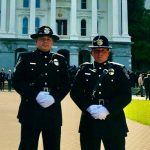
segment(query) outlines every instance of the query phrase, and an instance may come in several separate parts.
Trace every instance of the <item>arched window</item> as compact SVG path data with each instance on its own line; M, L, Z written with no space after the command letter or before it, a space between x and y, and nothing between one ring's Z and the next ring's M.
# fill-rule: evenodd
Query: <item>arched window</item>
M67 20L56 20L57 26L57 34L60 35L67 35Z
M22 25L23 23L22 28L22 34L28 34L28 18L26 17L23 18L23 22Z
M81 9L87 9L87 4L86 0L81 0Z
M29 0L23 0L23 7L29 7Z
M36 8L40 8L40 0L36 0Z
M40 26L40 19L37 17L36 16L35 23L35 31L37 34L37 31Z
M86 36L86 20L82 19L84 20L81 20L81 36Z

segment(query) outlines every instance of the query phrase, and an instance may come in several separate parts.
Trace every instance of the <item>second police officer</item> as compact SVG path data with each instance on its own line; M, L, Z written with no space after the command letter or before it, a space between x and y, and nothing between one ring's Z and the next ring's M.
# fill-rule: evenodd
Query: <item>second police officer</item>
M79 130L80 134L80 138L81 150L99 150L102 141L106 150L125 150L125 138L127 135L128 129L123 108L129 104L131 100L131 91L129 78L126 70L124 65L108 61L110 53L110 48L108 40L105 36L97 36L93 39L91 47L90 45L91 50L91 54L94 59L94 63L85 63L81 65L77 73L72 87L70 92L70 96L82 112Z
M62 119L61 106L61 102L68 92L70 88L68 78L67 64L65 58L61 55L51 52L52 47L55 41L59 40L58 36L53 34L53 32L51 28L47 26L43 26L39 28L37 33L31 35L31 38L35 40L37 49L33 52L24 53L20 54L14 73L14 77L13 81L14 89L19 93L21 97L21 101L18 114L18 118L21 125L21 138L19 148L19 150L37 150L39 137L40 133L42 133L43 142L44 150L60 150L60 142Z

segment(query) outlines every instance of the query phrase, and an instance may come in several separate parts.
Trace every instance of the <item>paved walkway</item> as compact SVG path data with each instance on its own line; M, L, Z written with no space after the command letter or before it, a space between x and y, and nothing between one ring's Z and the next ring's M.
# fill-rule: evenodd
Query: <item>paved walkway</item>
M132 96L133 99L142 100L146 100L146 99L145 95L144 97L133 95Z
M20 99L19 95L15 92L1 92L0 90L0 150L17 150L18 145L20 136L20 126L18 122L17 121L16 116L18 109ZM78 129L80 114L80 112L76 105L72 102L69 96L66 96L62 103L63 113L63 124L62 129L61 146L61 150L80 150L79 139ZM141 125L141 124L134 122L130 120L127 120L129 128L130 131L126 140L126 150L150 150L150 126ZM42 145L42 141L40 137L39 145L39 149L37 150L43 150ZM103 147L102 150L104 150Z

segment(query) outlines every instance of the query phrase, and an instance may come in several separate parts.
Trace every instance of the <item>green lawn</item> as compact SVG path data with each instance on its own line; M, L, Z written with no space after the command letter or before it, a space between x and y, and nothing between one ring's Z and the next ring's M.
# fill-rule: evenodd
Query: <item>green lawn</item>
M148 100L132 100L132 101L124 110L127 118L138 122L143 124L148 125L150 126L150 101Z

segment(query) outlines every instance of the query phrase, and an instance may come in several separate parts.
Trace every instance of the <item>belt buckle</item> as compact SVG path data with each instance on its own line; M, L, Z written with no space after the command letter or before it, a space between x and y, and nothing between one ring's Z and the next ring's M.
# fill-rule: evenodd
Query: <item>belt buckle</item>
M47 87L43 87L43 89L45 92L49 92L49 88Z
M99 105L104 105L104 99L98 99Z

